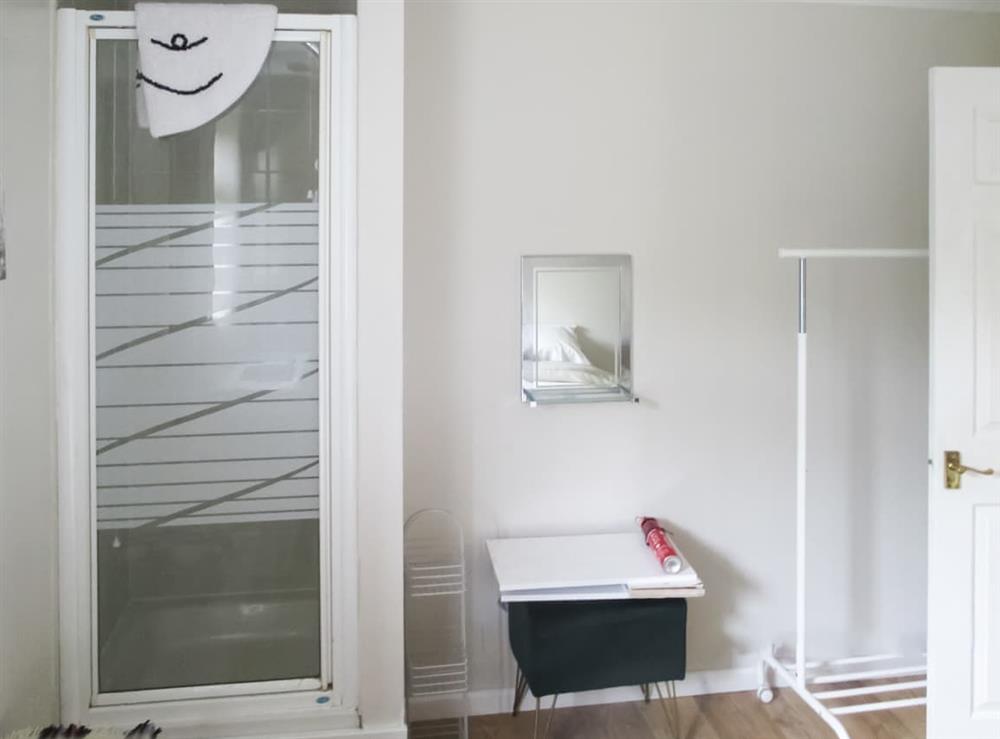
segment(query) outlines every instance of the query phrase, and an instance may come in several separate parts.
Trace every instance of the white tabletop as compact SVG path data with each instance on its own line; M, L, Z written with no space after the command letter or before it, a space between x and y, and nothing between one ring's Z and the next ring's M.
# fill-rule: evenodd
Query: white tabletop
M638 598L698 597L705 592L698 574L679 550L684 566L677 574L665 573L645 545L640 532L631 533L496 539L488 540L487 545L499 587L501 602L533 601L604 600Z

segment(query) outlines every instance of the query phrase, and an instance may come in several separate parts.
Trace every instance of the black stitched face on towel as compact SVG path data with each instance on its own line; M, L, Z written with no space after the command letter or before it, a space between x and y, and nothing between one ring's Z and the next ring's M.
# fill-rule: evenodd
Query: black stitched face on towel
M211 87L223 77L223 72L219 72L208 79L204 83L191 88L184 89L171 86L163 82L152 79L143 74L140 69L137 73L137 79L164 91L179 95L195 95L203 92ZM176 33L171 36L169 43L155 38L150 39L151 43L171 52L183 52L190 51L200 46L209 40L208 36L203 36L192 43L184 33Z

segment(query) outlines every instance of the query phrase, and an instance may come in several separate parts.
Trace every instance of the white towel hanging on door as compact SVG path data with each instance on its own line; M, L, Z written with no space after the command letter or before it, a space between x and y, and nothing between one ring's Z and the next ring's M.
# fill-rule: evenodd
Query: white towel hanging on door
M270 5L183 4L182 3L136 3L135 14L140 66L137 71L138 121L157 138L193 129L212 120L233 105L255 80L268 54L277 22L277 9Z

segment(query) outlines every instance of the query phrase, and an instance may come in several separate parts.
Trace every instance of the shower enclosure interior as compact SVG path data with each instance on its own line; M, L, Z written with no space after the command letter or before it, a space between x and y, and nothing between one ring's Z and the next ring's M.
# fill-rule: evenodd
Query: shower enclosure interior
M61 133L60 145L86 144L70 185L60 191L63 335L73 337L62 358L63 426L72 448L61 460L61 474L72 483L60 502L72 510L69 549L84 553L74 586L85 602L69 628L84 645L74 679L89 708L246 695L303 697L310 705L343 706L349 703L349 664L338 664L338 640L349 640L351 591L341 574L347 563L350 452L342 432L350 420L344 346L348 345L349 248L350 19L283 15L263 69L245 95L221 117L192 131L156 140L137 123L135 77L138 58L132 14L60 11L60 44L63 104L84 115L84 131ZM85 226L71 234L66 223Z

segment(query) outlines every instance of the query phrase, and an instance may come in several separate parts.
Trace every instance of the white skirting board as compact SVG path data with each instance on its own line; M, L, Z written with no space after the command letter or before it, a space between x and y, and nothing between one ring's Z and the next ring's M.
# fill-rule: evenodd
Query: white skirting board
M756 690L758 683L757 668L752 666L719 670L688 672L685 680L676 682L677 696L686 696ZM584 706L637 701L643 700L639 686L627 686L619 688L573 693L559 696L558 707ZM468 715L487 715L511 712L514 690L512 685L507 688L469 691ZM522 705L522 711L534 710L534 701L529 692ZM551 704L551 697L543 700L543 707Z

